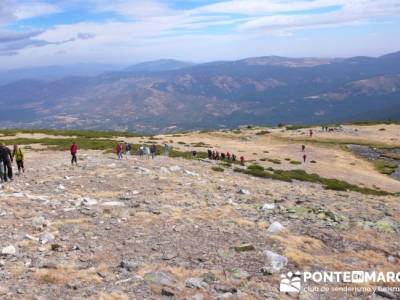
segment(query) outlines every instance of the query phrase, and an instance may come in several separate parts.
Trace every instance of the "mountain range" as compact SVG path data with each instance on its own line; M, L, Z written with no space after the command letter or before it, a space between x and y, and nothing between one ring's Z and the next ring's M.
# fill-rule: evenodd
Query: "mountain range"
M252 58L235 61L221 61L198 64L173 60L161 60L133 65L129 67L109 66L80 68L76 66L67 68L53 67L53 73L20 70L15 80L6 73L0 73L0 127L47 128L128 130L146 132L162 132L195 129L234 127L245 124L274 125L278 123L316 124L365 120L400 119L400 51L379 57L326 58L288 58L275 56Z

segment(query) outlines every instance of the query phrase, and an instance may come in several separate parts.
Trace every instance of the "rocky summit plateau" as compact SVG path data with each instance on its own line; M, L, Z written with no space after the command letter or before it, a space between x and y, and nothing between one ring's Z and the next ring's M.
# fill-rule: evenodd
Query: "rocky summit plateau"
M397 272L400 266L400 183L399 179L400 125L392 124L334 126L329 132L324 128L282 127L278 128L244 127L240 129L145 136L103 132L2 130L0 140L8 146L20 144L25 155L25 173L16 175L13 182L3 183L0 190L0 299L7 299L243 299L400 299L399 291L381 289L397 286L392 283L362 284L357 287L380 288L371 294L362 290L315 292L303 289L298 293L282 293L279 289L282 275L289 272L354 271ZM135 155L139 144L157 144L160 153L165 142L172 146L168 157L161 154L152 159ZM207 159L207 149L244 156L245 163ZM134 149L131 158L118 160L114 150L117 142L131 142ZM74 140L78 145L78 166L71 166L69 147ZM323 283L311 282L312 287L322 287Z

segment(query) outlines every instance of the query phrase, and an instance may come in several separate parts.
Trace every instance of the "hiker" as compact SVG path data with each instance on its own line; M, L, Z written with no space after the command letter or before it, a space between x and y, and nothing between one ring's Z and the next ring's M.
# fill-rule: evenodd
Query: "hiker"
M146 159L150 159L151 152L149 147L147 145L144 149L144 153L146 157Z
M304 152L306 148L306 146L304 145L302 145L302 152Z
M119 143L118 142L116 149L118 160L121 160L122 158L122 152L123 148L122 150L122 145Z
M165 143L163 149L164 153L165 154L163 155L168 157L169 156L169 152L170 148L168 144Z
M217 150L216 153L216 160L220 160L220 154Z
M240 159L240 163L243 167L245 164L245 160L244 156L241 156Z
M212 151L209 149L207 150L208 154L208 159L211 160L212 158Z
M231 160L231 156L230 152L227 152L226 156L228 160Z
M2 160L3 164L3 172L4 170L3 177L4 181L7 182L9 178L11 182L12 180L13 182L13 177L12 166L13 158L10 149L3 144L2 144L0 148L0 159Z
M303 162L306 163L307 157L307 156L305 153L303 156Z
M4 179L4 165L2 159L0 159L0 183L3 183Z
M150 147L150 150L152 159L154 159L157 153L157 146L154 144L153 143Z
M12 153L13 158L15 158L17 165L18 171L18 175L21 175L21 169L23 173L25 172L24 165L24 155L21 149L18 145L14 145L13 154Z
M193 150L195 151L192 151L192 155L194 159L195 158L197 157L197 151Z
M76 143L74 141L70 148L71 155L72 157L71 161L71 165L75 164L74 163L74 161L77 166L77 155L78 147Z
M138 149L138 154L140 158L142 158L144 154L144 147L142 144Z
M130 155L131 155L132 145L130 143L126 143L125 148L126 159L127 161Z
M235 154L232 154L232 161L235 162L236 162L237 158Z
M221 160L225 160L226 158L226 156L224 152L222 152L221 155Z
M216 152L214 151L212 151L212 159L215 160L216 160Z
M312 137L313 135L313 130L311 128L309 131L309 136Z

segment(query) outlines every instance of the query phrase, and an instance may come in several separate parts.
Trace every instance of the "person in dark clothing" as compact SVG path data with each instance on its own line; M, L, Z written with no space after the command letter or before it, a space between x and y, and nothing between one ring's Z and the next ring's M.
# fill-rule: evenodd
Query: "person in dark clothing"
M71 156L72 156L71 163L73 165L75 161L76 166L77 164L77 158L76 154L77 156L78 147L76 143L74 141L70 148Z
M312 137L313 137L313 131L311 128L309 131L309 136Z
M194 159L195 158L197 157L197 151L193 150L195 151L192 151L192 155Z
M221 160L225 160L226 158L226 156L224 152L222 152L221 155Z
M9 178L11 182L13 180L13 176L12 165L13 159L12 154L9 148L2 144L0 147L0 159L2 160L3 164L4 171L3 178L5 182L7 182Z
M230 152L227 152L226 156L228 160L231 160L231 156Z
M3 162L0 158L0 183L3 183L4 179L4 175L3 171L4 173L4 167Z
M244 156L241 156L240 158L240 162L243 167L245 164L245 160Z
M306 163L307 157L307 156L305 153L303 156L303 162Z
M232 154L232 161L235 162L236 162L237 158L235 154Z
M125 148L126 160L128 160L130 155L131 155L132 145L130 143L126 143Z
M209 148L207 152L208 152L208 159L210 159L211 161L212 157L212 152Z
M150 151L152 159L154 159L157 153L157 146L154 144L153 143L150 147Z
M216 160L220 160L220 154L217 150L216 155Z
M302 152L304 152L306 147L305 145L302 145Z

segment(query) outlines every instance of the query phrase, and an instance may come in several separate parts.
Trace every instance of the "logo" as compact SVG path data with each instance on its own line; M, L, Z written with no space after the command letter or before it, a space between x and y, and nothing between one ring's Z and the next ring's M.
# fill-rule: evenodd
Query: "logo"
M280 290L280 292L284 292L299 293L301 289L301 276L300 272L297 272L293 274L292 272L288 272L287 275L281 275Z

